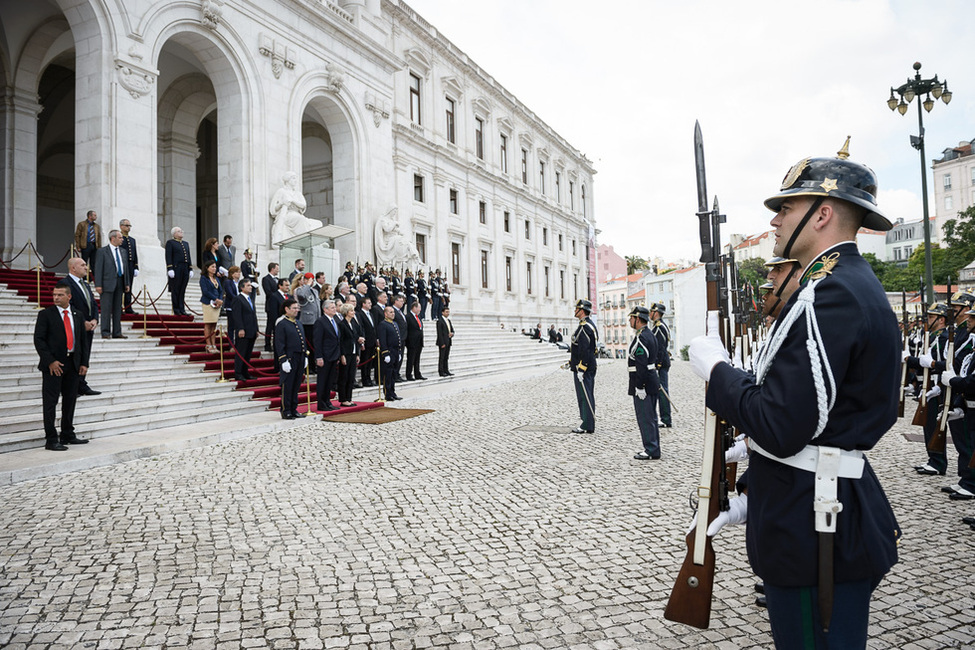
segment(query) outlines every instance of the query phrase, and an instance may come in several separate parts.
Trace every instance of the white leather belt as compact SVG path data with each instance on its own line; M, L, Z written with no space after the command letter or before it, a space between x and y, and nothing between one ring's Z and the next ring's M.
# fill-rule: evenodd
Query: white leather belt
M966 407L975 409L975 400L967 400L966 398L965 403Z

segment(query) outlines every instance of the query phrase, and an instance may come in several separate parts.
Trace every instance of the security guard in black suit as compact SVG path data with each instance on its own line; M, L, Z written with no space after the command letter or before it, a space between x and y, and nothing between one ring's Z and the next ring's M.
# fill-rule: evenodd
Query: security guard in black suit
M92 347L95 330L98 326L99 318L99 307L95 297L86 279L88 274L87 265L81 257L68 259L68 276L59 281L57 285L68 287L71 293L71 307L79 311L85 324L85 335L89 352ZM102 393L91 388L87 382L86 376L79 376L78 396L94 396Z
M629 380L628 395L632 396L637 422L640 430L643 450L635 455L633 459L640 460L659 459L661 455L656 407L657 396L660 386L656 368L657 354L657 339L649 329L650 311L644 306L637 306L629 313L629 324L636 332L628 348L627 360Z
M656 366L660 387L669 395L669 371L671 364L669 349L671 334L669 328L663 320L663 315L666 311L665 305L661 302L655 302L650 309L650 315L652 319L652 331L657 341L657 353ZM667 396L662 391L659 397L659 403L660 425L666 428L672 427L671 405Z
M764 582L772 634L777 648L866 648L871 593L897 560L898 525L880 482L864 456L897 421L901 342L896 319L878 279L854 242L860 226L885 232L893 226L876 208L877 180L871 169L850 161L846 144L834 158L806 158L789 169L779 193L764 202L775 214L775 255L798 260L803 270L799 289L788 300L770 341L756 360L754 374L733 367L719 336L717 312L708 315L708 335L695 338L688 347L692 370L707 381L706 404L712 411L749 435L750 461L745 477L748 494L731 500L735 505L712 522L707 533L716 534L719 523L747 523L746 543L750 565Z
M192 268L190 245L183 240L183 230L175 226L172 230L173 239L167 240L165 248L165 256L167 267L167 274L169 278L168 287L171 294L173 315L187 315L185 309L185 294L188 283L194 274Z
M298 412L298 395L304 376L307 348L306 337L303 326L297 319L300 309L295 299L289 297L283 304L284 316L276 323L274 340L275 352L280 368L279 378L282 389L282 398L281 413L283 419L304 418L304 414Z
M401 399L396 393L395 386L397 373L396 369L400 361L400 351L403 344L403 337L395 321L395 310L391 305L384 308L384 320L378 325L377 332L378 343L380 350L381 372L386 401L392 401Z
M574 314L580 322L571 338L570 353L570 369L572 369L578 405L582 422L580 426L572 430L572 433L594 433L595 423L594 380L596 373L596 352L598 333L591 318L592 304L589 300L581 299L576 302Z

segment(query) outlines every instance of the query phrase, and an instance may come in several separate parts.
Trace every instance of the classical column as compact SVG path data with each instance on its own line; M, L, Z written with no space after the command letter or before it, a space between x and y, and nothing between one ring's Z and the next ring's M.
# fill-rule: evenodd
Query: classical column
M3 218L0 227L2 234L2 250L0 256L4 261L9 260L21 250L29 239L36 242L37 213L36 205L37 119L41 109L36 94L29 94L7 87L0 103L0 127L2 125L5 156L2 163L3 187ZM27 253L12 263L15 268L28 268Z

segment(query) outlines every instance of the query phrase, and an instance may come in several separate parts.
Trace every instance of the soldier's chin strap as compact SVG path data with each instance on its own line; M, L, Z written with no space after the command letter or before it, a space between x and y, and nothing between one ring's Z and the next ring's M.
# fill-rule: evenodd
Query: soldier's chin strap
M777 298L775 302L769 310L769 314L774 313L776 308L782 303L782 294L786 286L798 269L798 262L793 262L790 269L781 283L778 289L772 294ZM790 240L790 247L792 242Z
M822 204L826 197L819 196L815 200L794 230L784 250L781 255L785 258L790 258L792 248L799 235L812 216Z

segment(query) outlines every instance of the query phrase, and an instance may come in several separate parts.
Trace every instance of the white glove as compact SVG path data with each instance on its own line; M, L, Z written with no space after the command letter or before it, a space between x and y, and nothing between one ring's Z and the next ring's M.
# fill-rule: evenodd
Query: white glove
M942 385L948 387L951 379L957 376L952 367L949 366L942 372L939 380Z
M290 365L290 360L286 361L281 364L281 369L287 374L291 372L292 368L291 363Z
M388 364L391 360L391 356L387 355L383 357L383 362Z
M908 351L902 351L902 362L906 361L909 357L910 355Z
M941 390L940 386L936 385L927 392L925 396L927 400L932 399L941 395Z
M964 417L964 412L962 408L956 406L949 414L947 420L952 421L960 419Z
M725 525L734 525L746 523L747 519L747 494L743 494L738 497L730 500L728 511L721 511L717 517L712 521L707 530L707 536L714 537Z
M175 278L175 271L171 269L167 272L168 277L171 279Z
M732 366L737 369L744 370L746 366L745 365L743 357L743 349L740 348L736 350L731 362Z
M134 270L133 271L133 277L136 278L139 276L139 271L140 270L136 269Z
M639 399L641 400L645 400L647 393L646 389L642 388L638 388L636 389L635 390L635 396Z
M933 364L933 357L929 354L926 353L919 356L918 358L920 367L923 368L931 368Z
M739 440L725 452L725 463L735 463L746 460L748 457L748 450L747 443L743 440Z
M720 362L731 362L727 351L719 338L718 311L709 311L707 319L707 335L693 338L689 346L689 356L692 366L692 371L707 382L713 369Z
M191 279L195 276L195 272L191 269L189 272L189 279Z

